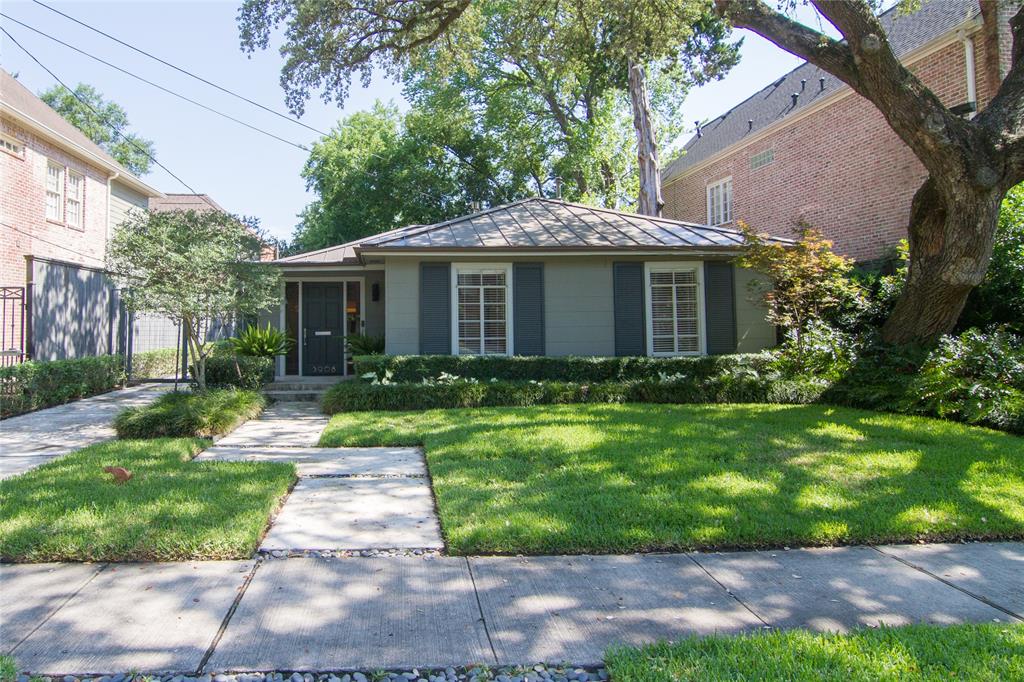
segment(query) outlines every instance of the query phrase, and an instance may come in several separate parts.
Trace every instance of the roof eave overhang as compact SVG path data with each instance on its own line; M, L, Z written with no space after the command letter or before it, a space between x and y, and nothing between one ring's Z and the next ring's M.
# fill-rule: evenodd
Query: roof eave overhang
M361 248L357 250L362 254L405 257L412 256L477 256L484 255L493 256L526 257L537 256L552 257L607 255L666 255L677 254L719 256L729 256L741 254L745 248L741 245L726 246L673 246L655 247L649 246L627 247L557 247L553 248L535 247L420 247L409 247Z
M132 189L150 197L164 197L162 192L144 182L127 171L122 167L86 148L36 119L13 107L6 102L0 102L0 112L14 120L17 124L61 147L86 161L104 169L113 178Z

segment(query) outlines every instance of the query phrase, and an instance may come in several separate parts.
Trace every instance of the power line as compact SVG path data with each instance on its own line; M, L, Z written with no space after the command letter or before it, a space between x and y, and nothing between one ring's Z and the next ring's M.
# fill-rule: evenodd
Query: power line
M102 263L104 259L77 251L65 245L59 244L33 234L8 223L4 222L3 226L20 233L30 238L47 244L79 256L88 260L100 262Z
M147 150L129 137L125 136L117 127L112 124L88 102L72 89L51 70L15 39L4 27L0 26L0 31L5 35L30 58L101 120L106 125L110 128L115 135L134 147L181 184L194 194L199 194L192 187L162 164Z
M59 39L43 31L18 20L0 11L0 16L49 39L59 44L151 86L169 94L245 127L307 152L311 151L306 146L291 141L215 109L127 70Z
M302 122L296 118L287 115L259 103L247 97L215 83L175 65L103 31L87 23L65 13L38 0L32 0L38 5L103 36L164 65L214 88L248 103L274 115L308 129L322 136L327 136L327 133Z

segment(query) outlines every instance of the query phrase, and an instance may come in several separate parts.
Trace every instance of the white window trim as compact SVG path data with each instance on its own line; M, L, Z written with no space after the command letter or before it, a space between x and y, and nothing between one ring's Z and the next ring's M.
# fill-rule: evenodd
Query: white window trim
M707 224L713 226L727 225L733 223L733 212L732 208L733 200L732 176L730 175L706 184L706 208ZM721 222L715 222L713 215L712 217L711 194L712 188L725 185L727 182L730 186L729 199L729 219Z
M647 356L656 357L702 356L707 354L705 297L704 284L704 269L702 261L674 261L670 262L644 262L644 286L646 338ZM697 284L696 291L698 311L698 351L655 353L653 349L653 298L651 294L651 273L661 271L678 269L693 269L696 273Z
M56 224L64 225L66 218L66 186L67 168L63 165L47 159L45 184L44 185L44 196L48 201L48 195L50 191L48 187L49 172L51 167L56 168L60 171L58 186L59 199L57 205L60 215L56 218L51 217L47 212L44 218L49 222ZM44 211L47 209L44 205Z
M512 264L507 262L460 262L451 264L450 271L451 348L452 355L459 356L458 315L458 273L460 269L470 270L475 269L490 269L495 270L504 269L506 277L506 356L514 355L513 304L513 297Z
M86 178L85 174L68 168L65 172L65 187L64 198L65 204L64 213L64 217L67 227L78 230L84 230L85 226L85 192ZM79 205L78 216L79 223L75 224L70 222L67 205L72 201L68 192L72 176L79 178L79 189L77 201Z
M0 134L0 140L1 140L10 145L17 147L17 151L10 150L4 145L0 145L0 150L9 155L19 159L24 160L25 156L25 144L17 138L6 134Z

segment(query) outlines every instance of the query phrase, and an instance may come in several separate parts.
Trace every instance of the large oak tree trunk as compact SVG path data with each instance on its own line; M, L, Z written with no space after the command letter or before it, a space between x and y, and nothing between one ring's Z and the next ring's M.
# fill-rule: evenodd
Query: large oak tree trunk
M645 71L642 65L631 63L628 72L628 86L634 121L634 127L637 138L637 150L639 169L639 192L638 213L645 215L660 216L664 205L661 190L661 175L657 152L657 144L646 81Z
M954 197L943 196L934 179L929 178L916 193L912 203L909 231L910 257L907 279L903 291L882 330L882 339L888 343L933 342L955 326L971 290L982 282L989 263L1002 193L998 190L961 191Z

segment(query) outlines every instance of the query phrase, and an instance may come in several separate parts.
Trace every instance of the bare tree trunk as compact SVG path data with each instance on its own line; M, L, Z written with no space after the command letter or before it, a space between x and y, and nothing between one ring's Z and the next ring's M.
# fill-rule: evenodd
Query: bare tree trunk
M990 260L1002 193L998 190L971 192L960 191L954 199L943 195L934 179L929 178L916 193L912 204L909 230L910 260L905 286L882 330L882 339L888 343L933 342L954 328L972 289L982 282Z
M645 215L661 216L664 203L662 196L660 168L658 158L656 136L647 87L645 70L642 65L630 62L628 74L628 85L633 114L634 126L637 138L637 152L639 168L639 190L638 213Z

